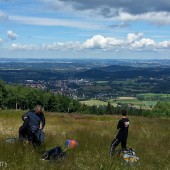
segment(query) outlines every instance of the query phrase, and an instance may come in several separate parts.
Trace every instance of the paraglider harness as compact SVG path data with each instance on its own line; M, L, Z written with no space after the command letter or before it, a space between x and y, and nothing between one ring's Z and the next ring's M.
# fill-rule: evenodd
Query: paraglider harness
M66 140L65 143L66 147L63 151L62 148L59 146L55 147L45 152L42 156L42 160L55 161L60 161L66 156L66 152L68 149L72 149L77 147L78 146L78 142L76 140L70 139L72 140Z
M124 150L120 150L116 151L118 156L120 156L125 164L132 165L139 162L139 157L137 157L134 149L132 148L131 148Z
M56 146L58 147L55 147L45 152L42 156L42 160L47 160L51 161L62 160L60 159L64 158L65 154L66 156L65 150L64 152L60 146Z
M26 136L26 140L31 141L34 146L38 145L42 145L40 144L44 143L44 141L45 133L40 129L38 129L36 133L31 133L33 132L27 134L29 135Z
M39 145L43 143L44 143L44 139L45 135L43 131L42 130L37 128L38 127L32 126L31 127L29 120L29 118L26 114L22 116L22 118L27 129L27 132L24 134L23 135L24 139L29 142L32 142L33 146Z

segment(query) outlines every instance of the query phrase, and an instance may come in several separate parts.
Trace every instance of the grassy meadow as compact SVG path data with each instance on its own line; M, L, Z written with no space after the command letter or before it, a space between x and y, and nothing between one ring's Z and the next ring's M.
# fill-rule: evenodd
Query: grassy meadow
M110 144L117 132L116 128L117 122L121 117L119 116L100 116L76 114L50 113L45 113L46 117L46 125L45 129L46 137L44 146L42 148L35 150L32 146L18 143L12 144L5 143L5 139L9 137L13 137L18 135L18 128L22 123L21 116L23 112L21 111L0 111L0 169L23 170L28 170L39 169L43 170L50 169L73 170L120 170L125 169L148 170L166 170L170 169L170 164L169 160L170 156L170 119L166 118L153 118L129 116L130 122L128 145L136 150L136 154L140 159L140 165L128 166L123 164L120 157L109 158L109 152ZM68 150L65 159L59 162L51 162L39 160L45 147L47 150L59 145L64 149L65 147L64 142L68 139L76 139L80 145L76 148ZM6 167L1 162L5 162L7 166Z
M87 100L85 101L81 101L81 103L83 103L89 106L94 106L92 105L101 106L107 106L108 104L108 102L115 107L116 107L118 103L125 104L132 104L134 107L139 108L146 109L150 109L150 106L154 107L157 103L159 101L150 101L146 100L146 101L144 100L142 101L138 99L135 97L131 98L133 97L122 97L115 99L111 99L107 101L103 101L94 99Z
M92 105L101 106L107 106L108 104L108 102L100 101L101 100L89 99L91 100L81 101L81 103L82 103L89 106L94 106Z
M170 94L166 94L150 93L143 93L145 94L140 94L136 97L129 97L125 96L119 97L113 99L107 100L109 101L104 101L93 99L82 101L80 102L90 106L96 105L97 106L104 106L108 105L108 102L115 107L116 107L118 103L125 104L132 104L134 107L139 108L146 109L150 109L154 107L157 103L159 101L163 101L170 102ZM99 83L105 83L105 81L101 82L99 80ZM142 98L140 101L139 98Z

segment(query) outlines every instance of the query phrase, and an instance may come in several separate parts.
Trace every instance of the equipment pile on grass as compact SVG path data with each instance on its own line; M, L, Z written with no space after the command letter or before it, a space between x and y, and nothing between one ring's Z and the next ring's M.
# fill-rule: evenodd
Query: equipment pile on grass
M128 148L130 149L120 151L119 153L121 158L122 158L124 164L129 165L134 165L138 163L139 163L139 157L137 157L134 149L132 148Z
M78 146L78 142L75 140L66 140L65 143L66 147L63 151L62 148L59 146L55 147L47 151L43 154L43 160L56 161L62 160L66 155L66 151L69 149L72 149L77 147Z

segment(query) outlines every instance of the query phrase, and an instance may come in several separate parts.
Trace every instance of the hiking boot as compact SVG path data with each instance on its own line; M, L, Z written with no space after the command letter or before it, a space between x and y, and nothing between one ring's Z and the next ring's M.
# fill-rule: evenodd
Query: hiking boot
M122 151L127 151L129 149L125 148L122 148Z

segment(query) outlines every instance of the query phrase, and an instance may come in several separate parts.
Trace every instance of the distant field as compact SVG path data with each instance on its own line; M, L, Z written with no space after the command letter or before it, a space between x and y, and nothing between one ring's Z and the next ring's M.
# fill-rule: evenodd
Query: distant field
M45 130L46 136L45 140L44 151L52 148L56 146L60 146L64 149L65 147L64 142L68 139L74 139L78 141L79 145L76 149L71 149L67 151L67 154L64 160L60 162L45 162L40 159L43 152L42 148L40 149L34 150L31 145L26 145L18 143L12 144L5 143L5 139L9 137L13 137L18 135L18 129L22 122L21 117L22 111L0 111L0 151L1 149L0 158L0 162L5 162L8 167L1 167L2 169L21 170L30 170L35 169L46 170L46 169L53 170L55 169L62 170L121 170L125 169L142 170L160 170L158 169L166 170L170 169L170 163L169 161L170 153L167 148L170 148L170 140L169 136L170 128L170 119L139 117L129 116L130 124L128 142L127 146L135 148L137 156L140 158L140 164L132 167L123 164L120 157L109 158L109 151L110 145L117 132L116 126L120 117L116 116L96 116L77 114L46 113L46 126Z
M112 84L124 84L125 85L130 84L134 83L132 84L136 84L135 81L136 80L128 79L126 80L120 80L112 81Z
M136 100L138 98L134 97L117 97L116 100Z
M96 81L97 84L106 84L110 81Z
M151 106L155 106L157 103L157 101L142 101L146 104L144 105Z
M168 101L169 100L170 102L170 94L164 94L150 93L145 93L147 94L142 94L138 95L138 98L142 97L144 100L156 100L160 101L163 100L167 100Z
M90 106L96 105L97 106L103 105L101 106L109 104L108 103L103 101L97 100L87 100L85 101L81 101L81 103L83 103Z
M170 94L165 94L151 93L143 93L145 94L140 94L139 96L152 97L153 96L166 97L170 97Z
M112 99L107 101L107 102L102 101L98 100L90 100L82 101L80 102L90 106L96 105L97 106L106 106L108 103L109 102L115 107L116 107L118 103L125 104L130 104L138 108L140 108L140 107L144 109L150 109L150 105L152 107L156 105L157 101L143 101L136 99L138 98L132 97L121 97L117 98L113 100Z
M118 97L114 100L109 100L110 102L117 103L121 103L132 104L136 106L140 106L144 105L144 103L136 98L137 97Z

